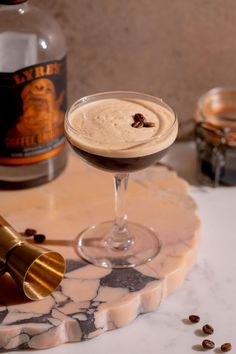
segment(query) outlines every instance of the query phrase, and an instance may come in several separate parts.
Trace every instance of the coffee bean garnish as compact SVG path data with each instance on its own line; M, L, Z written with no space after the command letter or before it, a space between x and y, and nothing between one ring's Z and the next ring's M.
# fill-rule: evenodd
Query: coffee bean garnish
M146 128L151 127L155 127L155 123L151 122L144 122L144 127L148 127Z
M209 349L213 349L215 347L215 343L213 341L209 340L203 340L202 345L203 348L209 350Z
M46 237L44 234L35 234L34 237L34 241L37 243L43 243L45 241Z
M143 122L139 121L135 121L134 124L133 122L131 126L135 128L142 128L144 126Z
M191 315L190 314L189 319L192 323L198 323L200 321L200 317L196 315Z
M28 237L34 236L37 232L35 229L31 228L27 228L24 232L24 235Z
M135 113L137 114L133 115L134 123L133 123L130 125L135 128L139 128L146 127L144 128L154 127L155 125L155 123L151 122L147 122L145 117L140 113Z
M208 324L207 324L203 326L202 329L204 333L210 335L214 333L214 331L213 327Z
M227 352L231 350L232 348L232 347L231 343L225 343L221 345L221 351L223 352Z
M140 113L136 113L133 117L133 118L135 122L139 121L144 122L145 121L145 117Z

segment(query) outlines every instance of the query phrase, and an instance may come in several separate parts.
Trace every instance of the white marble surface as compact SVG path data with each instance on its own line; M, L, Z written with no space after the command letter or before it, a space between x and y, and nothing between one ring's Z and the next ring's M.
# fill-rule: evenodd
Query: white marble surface
M167 299L157 311L140 316L129 326L109 332L92 340L86 342L65 344L48 350L38 351L36 353L53 354L67 353L100 354L106 353L119 354L152 354L156 353L179 354L201 351L199 346L204 338L198 330L206 323L210 323L215 329L215 333L210 337L216 343L216 347L212 352L220 354L219 347L223 342L231 342L233 346L231 353L235 353L236 343L235 335L236 321L236 305L235 301L236 283L236 262L235 257L236 239L235 235L236 223L235 211L236 207L236 187L225 188L221 187L216 189L198 186L195 177L195 152L193 144L185 144L175 145L164 160L171 165L186 179L192 184L191 191L193 196L199 207L202 224L201 244L197 263L181 288ZM197 313L201 318L200 323L192 325L183 323L190 313ZM20 353L28 353L28 351L21 351Z

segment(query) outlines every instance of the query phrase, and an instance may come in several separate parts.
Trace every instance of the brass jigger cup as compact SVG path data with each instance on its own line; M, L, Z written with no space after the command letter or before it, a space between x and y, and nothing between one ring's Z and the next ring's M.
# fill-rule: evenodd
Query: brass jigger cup
M59 253L33 246L24 240L19 233L18 233L8 224L4 218L0 216L0 275L8 271L12 277L21 288L27 297L32 300L39 300L51 294L60 284L65 272L65 262L63 257Z

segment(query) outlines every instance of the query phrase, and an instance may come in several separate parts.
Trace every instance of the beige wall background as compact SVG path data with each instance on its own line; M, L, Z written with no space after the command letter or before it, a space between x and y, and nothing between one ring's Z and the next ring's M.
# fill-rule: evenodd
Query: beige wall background
M69 103L81 96L101 91L112 90L130 90L141 91L161 97L169 103L176 110L181 122L181 130L182 136L192 128L191 124L185 123L192 118L196 102L199 96L207 90L216 86L235 86L236 74L236 0L40 0L31 0L36 4L44 8L57 18L63 29L67 39L69 59L68 68Z

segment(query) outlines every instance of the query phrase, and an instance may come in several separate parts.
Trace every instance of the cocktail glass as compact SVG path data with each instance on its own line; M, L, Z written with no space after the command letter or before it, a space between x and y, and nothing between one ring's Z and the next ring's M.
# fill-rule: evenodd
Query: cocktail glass
M96 94L84 97L75 102L68 111L65 118L65 134L72 148L84 161L97 168L114 173L115 201L115 216L113 221L106 221L89 227L80 233L76 239L76 248L79 254L85 259L91 263L100 266L110 268L123 268L134 267L146 263L155 257L160 252L161 244L158 235L152 228L133 222L128 222L126 210L126 192L128 183L129 173L143 169L155 163L162 158L168 149L173 143L177 135L178 125L175 113L163 100L149 95L133 92L117 91ZM146 108L153 110L159 106L160 112L156 113L160 115L162 127L160 134L157 131L155 135L147 139L142 140L114 142L114 144L103 142L99 142L87 135L83 134L72 125L71 117L85 105L102 100L107 100L110 99L115 99L141 103L147 106ZM167 123L164 117L168 112L169 118ZM127 117L128 120L133 117Z

